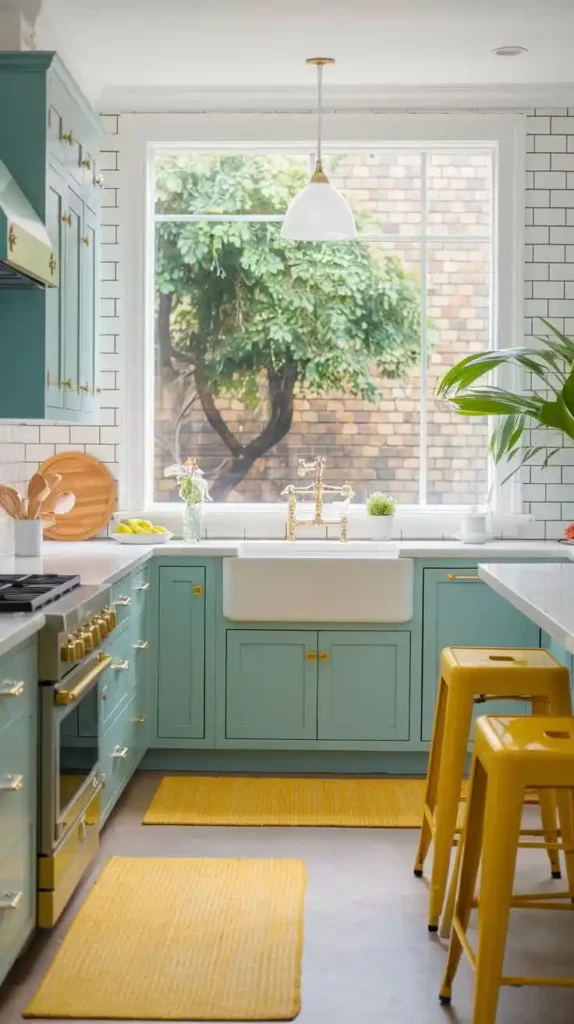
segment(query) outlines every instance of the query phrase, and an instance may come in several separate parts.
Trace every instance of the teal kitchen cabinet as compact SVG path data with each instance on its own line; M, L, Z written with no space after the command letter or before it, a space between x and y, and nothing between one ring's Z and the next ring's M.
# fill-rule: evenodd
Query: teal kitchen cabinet
M432 734L441 648L448 646L529 647L537 649L540 645L540 631L538 627L509 604L478 577L475 568L425 568L423 590L423 636L422 741L430 741ZM515 701L503 702L485 702L477 706L476 714L525 713L525 705Z
M99 216L101 177L98 173L96 159L104 133L100 121L57 56L50 52L0 53L0 157L48 230L59 280L59 288L3 289L0 307L0 354L3 370L0 380L0 416L6 418L46 418L88 423L96 418L98 408L97 347Z
M205 630L206 626L205 603L205 568L179 568L161 567L159 574L159 675L157 735L159 739L202 739L205 734Z
M36 865L37 713L38 689L36 651L36 642L34 638L0 660L0 984L25 945L34 928L36 919Z
M315 740L317 736L317 632L298 630L227 630L226 727L226 738L241 740Z
M542 631L541 646L546 648L553 654L556 659L567 667L570 673L571 687L574 687L574 656L557 642L557 641Z
M410 665L410 633L405 631L350 631L319 631L318 688L318 740L374 741L409 740Z

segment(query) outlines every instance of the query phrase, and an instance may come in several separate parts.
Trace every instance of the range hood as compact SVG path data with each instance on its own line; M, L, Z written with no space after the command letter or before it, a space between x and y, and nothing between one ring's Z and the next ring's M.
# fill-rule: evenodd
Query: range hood
M27 288L42 286L57 287L59 279L59 270L53 249L46 228L10 174L4 163L0 160L0 289Z

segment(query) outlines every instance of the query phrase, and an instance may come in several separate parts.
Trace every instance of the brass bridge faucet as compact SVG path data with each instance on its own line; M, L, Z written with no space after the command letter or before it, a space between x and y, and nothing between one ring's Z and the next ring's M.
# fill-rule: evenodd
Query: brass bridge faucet
M314 472L314 482L305 487L296 488L292 483L284 489L281 496L286 497L288 504L288 516L287 539L293 542L296 538L296 530L298 526L311 525L319 526L328 525L338 525L341 543L348 540L348 520L346 514L339 518L331 519L323 519L323 498L325 493L335 493L340 495L347 503L356 495L348 481L343 486L334 486L323 483L323 478L326 462L322 456L318 456L312 461L308 462L300 458L297 472L298 476L304 477ZM297 519L297 496L313 494L314 500L314 515L312 519Z

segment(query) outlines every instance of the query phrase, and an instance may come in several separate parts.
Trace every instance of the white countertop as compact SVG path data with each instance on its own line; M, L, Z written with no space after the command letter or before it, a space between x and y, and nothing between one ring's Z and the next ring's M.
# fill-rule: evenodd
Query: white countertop
M235 557L242 540L210 540L191 545L181 541L152 545L122 545L110 540L97 540L78 543L44 542L42 556L37 558L0 557L0 574L35 573L80 574L83 586L93 588L108 586L129 572L144 564L153 556L165 558L190 557ZM443 558L471 559L510 558L523 560L574 559L574 548L551 541L533 541L523 540L493 541L483 545L468 545L458 541L428 540L397 541L401 557L436 559ZM0 656L41 629L45 620L41 613L0 616ZM536 568L536 566L521 565L489 568L511 573ZM57 610L57 602L50 609ZM541 566L548 571L551 566ZM333 541L334 549L339 542Z
M495 591L544 630L567 650L574 654L574 565L570 562L561 564L544 563L524 564L484 564L479 566L479 575Z

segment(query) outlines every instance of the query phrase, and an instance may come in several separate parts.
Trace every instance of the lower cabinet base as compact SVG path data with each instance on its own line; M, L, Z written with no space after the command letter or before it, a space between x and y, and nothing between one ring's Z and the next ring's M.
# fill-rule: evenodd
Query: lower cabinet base
M426 775L428 755L426 751L418 752L374 752L223 750L173 750L149 749L140 766L141 770L159 771L258 772L350 774Z

